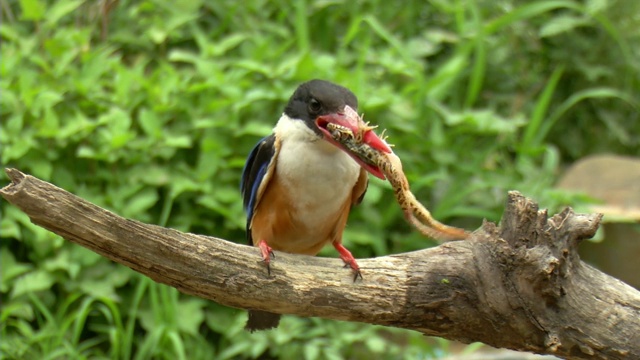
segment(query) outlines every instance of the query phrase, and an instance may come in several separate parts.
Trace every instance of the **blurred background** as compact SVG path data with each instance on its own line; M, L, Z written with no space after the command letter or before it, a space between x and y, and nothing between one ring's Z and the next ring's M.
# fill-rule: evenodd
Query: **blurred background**
M245 243L239 180L246 156L259 138L269 134L296 85L313 78L327 79L350 88L358 97L365 119L386 129L417 196L440 221L474 230L486 219L499 222L507 190L519 190L553 213L570 204L578 211L590 211L595 206L617 212L590 246L596 249L584 258L630 283L638 279L639 231L640 181L640 2L633 0L560 0L374 1L306 0L299 1L109 0L1 0L0 118L1 166L16 167L126 217L173 228ZM361 324L285 316L278 330L252 334L243 331L246 312L181 294L35 226L17 208L1 202L0 357L8 359L362 359L441 358L454 351L475 352L479 345L462 348L441 339L426 338L419 333ZM344 242L357 259L406 252L436 245L407 226L387 184L372 178L365 201L351 215ZM602 163L573 176L565 171L595 157ZM618 273L597 261L598 253L610 262L637 266ZM621 225L628 248L614 246ZM616 203L607 196L615 183ZM330 247L320 255L338 257ZM2 185L9 183L3 172Z

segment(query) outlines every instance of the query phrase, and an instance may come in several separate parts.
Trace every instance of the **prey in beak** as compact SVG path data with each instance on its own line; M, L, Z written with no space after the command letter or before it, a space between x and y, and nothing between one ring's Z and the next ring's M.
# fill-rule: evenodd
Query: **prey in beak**
M315 121L316 125L324 135L324 139L331 143L345 152L367 171L380 179L385 180L385 177L380 168L370 163L363 161L359 156L348 149L342 144L334 139L327 127L329 123L341 126L351 130L354 134L358 134L363 131L362 138L362 143L369 146L374 149L386 153L392 152L388 144L372 131L373 128L367 125L354 109L346 105L342 112L319 116Z

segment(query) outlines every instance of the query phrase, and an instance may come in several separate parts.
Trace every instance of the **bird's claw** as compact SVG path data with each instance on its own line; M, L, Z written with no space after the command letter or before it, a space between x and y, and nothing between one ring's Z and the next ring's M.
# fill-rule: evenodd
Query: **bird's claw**
M259 249L260 247L262 258L262 262L264 262L267 268L268 274L270 276L271 276L271 272L270 263L272 259L275 259L275 254L272 249L264 240L261 240L258 244Z
M358 278L363 279L360 269L355 259L352 255L348 249L347 249L341 244L337 242L334 242L334 246L339 253L340 254L340 258L344 261L345 265L344 267L350 267L354 273L354 282L356 282Z
M344 268L348 268L347 267L351 268L354 274L353 282L354 281L355 283L359 277L362 281L363 279L363 277L359 268L359 267L355 261L354 259L354 261L347 263L345 263Z

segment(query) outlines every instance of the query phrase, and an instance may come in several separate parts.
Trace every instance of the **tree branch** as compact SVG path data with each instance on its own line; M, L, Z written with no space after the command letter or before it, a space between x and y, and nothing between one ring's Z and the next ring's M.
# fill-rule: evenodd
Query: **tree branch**
M516 192L510 192L501 228L488 221L466 241L452 242L431 249L359 261L365 280L353 283L351 271L343 268L340 260L277 253L277 260L272 265L272 276L268 276L257 249L216 238L196 235L125 219L52 185L14 169L6 169L11 184L0 190L1 195L28 215L32 222L102 255L183 292L237 308L265 310L280 313L371 323L416 330L425 334L466 342L480 341L493 346L554 355L570 359L640 359L640 292L580 261L577 250L578 242L595 234L602 214L578 215L569 208L551 218L533 202Z

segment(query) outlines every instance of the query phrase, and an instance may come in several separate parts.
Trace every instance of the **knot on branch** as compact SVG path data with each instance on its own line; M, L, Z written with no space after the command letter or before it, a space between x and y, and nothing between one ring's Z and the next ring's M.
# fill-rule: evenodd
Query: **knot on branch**
M556 248L565 247L573 251L581 240L592 237L598 229L602 214L576 214L569 206L561 212L548 219L547 210L539 210L538 204L516 191L509 191L504 217L501 222L500 236L515 248L523 246L530 248L540 245ZM553 236L561 236L562 240L558 242L553 240Z
M577 248L580 241L593 236L598 227L603 214L577 214L569 207L548 219L547 210L539 210L538 204L516 191L509 192L505 213L500 225L499 235L505 242L505 246L501 252L501 263L509 268L508 273L520 291L541 297L546 305L553 305L564 293L563 283L575 266L579 266L580 262ZM493 228L493 233L498 232Z
M504 245L497 255L498 260L515 286L531 300L542 298L547 306L555 304L560 297L564 295L564 283L574 267L581 265L577 247L580 241L594 235L602 218L602 214L576 214L570 207L548 219L547 210L539 210L538 204L516 191L509 191L506 209L498 230L492 225L484 224L485 231L498 235L504 241Z
M17 191L16 186L20 184L26 177L27 175L14 168L5 168L5 172L11 181L11 183L0 190L2 193L9 194L13 192Z

